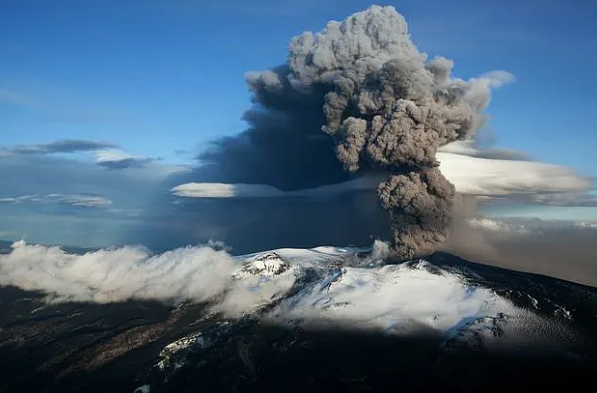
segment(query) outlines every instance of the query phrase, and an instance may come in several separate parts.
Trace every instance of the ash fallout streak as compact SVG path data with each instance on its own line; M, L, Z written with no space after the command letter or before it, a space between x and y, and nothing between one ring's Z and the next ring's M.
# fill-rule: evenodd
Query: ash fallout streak
M453 62L442 57L430 60L410 42L406 20L392 7L374 6L341 22L332 21L319 33L306 32L291 40L286 63L266 71L247 73L246 78L255 105L243 115L250 127L239 136L222 139L199 158L205 163L204 169L213 173L213 179L242 183L268 184L283 190L294 190L343 181L365 174L383 175L377 187L377 195L381 206L390 218L393 249L398 259L406 259L431 251L448 236L455 196L455 188L441 173L435 156L439 147L454 141L471 139L487 120L484 111L489 101L491 89L513 79L509 73L498 71L467 81L450 77Z

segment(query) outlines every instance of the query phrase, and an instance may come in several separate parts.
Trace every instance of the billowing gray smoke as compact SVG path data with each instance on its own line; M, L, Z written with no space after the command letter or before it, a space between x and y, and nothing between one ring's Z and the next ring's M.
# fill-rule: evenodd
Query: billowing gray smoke
M217 168L217 179L237 182L270 184L282 189L304 188L345 180L350 173L374 172L387 174L387 179L378 186L377 193L382 207L389 213L394 248L399 259L409 259L419 252L430 251L448 236L455 189L439 171L435 155L440 146L452 141L471 138L484 123L485 117L482 112L489 102L489 89L511 76L504 72L468 81L449 77L453 62L442 57L427 61L427 56L419 52L410 40L405 19L392 7L374 6L353 15L343 22L330 21L324 30L316 34L307 32L292 39L286 64L261 72L247 74L246 78L253 95L254 107L244 115L251 128L239 137L220 141L215 149L203 155L202 159Z

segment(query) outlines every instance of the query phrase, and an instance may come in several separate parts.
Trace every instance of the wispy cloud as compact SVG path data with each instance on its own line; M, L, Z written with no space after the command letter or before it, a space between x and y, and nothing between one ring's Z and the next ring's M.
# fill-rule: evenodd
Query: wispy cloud
M597 207L597 193L593 192L589 192L585 193L567 193L545 194L530 195L530 202L533 203L555 206L580 207Z
M183 165L172 165L163 163L161 158L156 158L130 154L120 150L95 151L96 163L98 166L111 171L126 171L131 175L135 175L160 178L164 178L172 174L189 171L187 167Z
M119 145L103 141L79 140L73 139L71 140L59 140L54 142L42 144L17 145L10 148L0 148L0 158L5 158L17 155L43 155L61 153L72 153L94 151L105 149L117 148Z
M48 204L56 204L67 205L75 207L103 208L112 206L113 202L108 198L102 195L86 194L73 194L69 195L59 194L49 194L44 196L32 195L12 196L0 198L0 203L9 203L16 204L25 203Z
M0 203L20 203L24 202L33 201L35 202L39 197L36 195L21 195L23 196L9 197L1 197L0 199Z
M90 153L95 157L95 162L98 167L112 171L127 171L130 175L134 175L144 177L163 178L175 173L188 171L187 167L183 165L174 165L163 163L161 158L148 157L140 155L134 155L121 150L117 144L104 141L70 139L68 140L60 140L48 143L40 144L29 144L17 145L10 147L0 147L0 159L23 156L49 156L55 154Z
M49 194L45 198L45 200L51 203L58 203L65 204L77 207L107 207L112 205L113 203L111 200L103 196L97 195L84 195L86 194L75 195Z
M133 155L132 155L120 150L109 150L105 151L97 151L95 154L97 159L96 162L99 166L112 170L120 170L130 168L144 168L158 159L153 158Z

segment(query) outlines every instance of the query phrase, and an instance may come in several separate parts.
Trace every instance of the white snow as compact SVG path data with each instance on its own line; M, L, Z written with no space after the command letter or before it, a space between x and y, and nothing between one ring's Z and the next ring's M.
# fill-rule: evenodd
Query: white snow
M275 312L273 318L298 319L310 321L325 321L346 323L354 327L383 329L389 332L400 332L411 328L416 329L422 326L440 331L446 331L465 318L491 316L501 312L513 315L519 311L509 302L488 289L470 286L459 276L446 272L436 275L425 268L426 262L422 261L417 265L412 267L405 264L368 269L347 267L331 274L310 288L283 302Z
M170 367L179 368L185 363L177 363L173 361L173 357L182 350L199 348L208 345L207 341L203 338L201 333L197 332L177 340L165 346L160 352L158 356L159 360L156 366L162 371Z
M143 385L135 389L133 393L150 393L151 389L150 390L150 385L146 385L148 384L144 385Z
M270 254L266 254L253 260L249 260L242 268L233 274L234 277L241 279L244 277L253 276L258 274L267 277L273 277L282 273L289 268L289 265L282 260L275 252Z

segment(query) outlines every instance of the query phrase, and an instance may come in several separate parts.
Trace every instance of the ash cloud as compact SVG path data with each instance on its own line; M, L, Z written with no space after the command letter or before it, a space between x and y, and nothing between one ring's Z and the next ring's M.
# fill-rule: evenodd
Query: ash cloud
M253 96L254 107L243 115L250 127L239 136L222 139L198 158L205 164L193 180L269 185L286 192L346 181L354 177L373 173L385 177L377 188L380 204L390 218L393 248L399 259L408 259L423 251L432 251L436 244L446 239L451 221L455 189L439 170L435 154L441 146L454 141L471 139L488 118L483 112L490 100L490 90L513 79L509 73L498 71L467 81L450 77L453 61L440 57L430 60L411 43L406 20L392 7L373 6L340 22L332 21L319 33L306 32L291 40L286 63L266 71L247 73L246 79Z
M594 244L597 233L597 223L590 221L571 221L512 218L493 219L489 218L471 218L467 220L458 219L455 223L455 227L447 241L440 246L441 250L457 255L467 260L514 270L546 275L586 285L597 286L597 267L594 262L597 258L597 249Z

